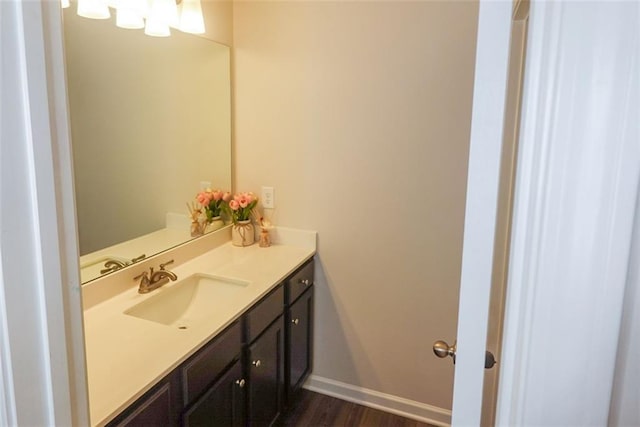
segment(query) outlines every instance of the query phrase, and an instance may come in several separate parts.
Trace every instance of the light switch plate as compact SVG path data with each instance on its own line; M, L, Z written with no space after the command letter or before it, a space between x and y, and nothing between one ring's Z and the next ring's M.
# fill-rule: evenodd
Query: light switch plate
M274 189L273 187L269 187L263 186L262 189L262 196L261 198L263 207L267 209L273 209L274 207Z

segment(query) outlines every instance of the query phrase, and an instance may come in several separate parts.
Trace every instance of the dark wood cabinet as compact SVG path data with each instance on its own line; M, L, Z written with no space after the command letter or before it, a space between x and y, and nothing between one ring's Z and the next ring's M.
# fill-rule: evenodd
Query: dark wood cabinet
M146 393L109 424L110 427L132 427L167 426L177 426L179 422L177 417L181 403L179 395L179 378L176 373L172 373Z
M284 286L279 285L266 296L254 305L247 313L244 317L246 325L246 336L245 343L252 343L276 318L282 315L285 307Z
M203 394L214 382L218 377L224 373L233 362L237 361L241 358L242 344L242 327L241 322L236 321L208 343L194 355L187 360L179 369L181 373L184 404L188 406Z
M278 417L283 407L284 387L284 331L283 318L281 315L267 330L248 347L248 361L249 401L248 418L250 426L270 426Z
M285 294L286 308L285 312L286 334L285 346L286 350L285 375L285 398L286 406L291 405L297 393L311 372L313 359L313 346L314 268L313 260L310 260L294 272L285 282Z
M291 304L314 284L314 264L312 259L311 261L306 263L302 266L288 278L286 280L286 294L287 304Z
M313 342L313 311L314 301L313 288L311 287L294 303L289 308L286 316L288 333L287 352L286 389L287 402L292 401L297 391L300 389L312 370Z
M274 424L310 373L312 365L313 297L313 260L310 260L248 310L243 315L194 354L111 422L109 426L181 426L188 427L211 426L218 427L269 426Z
M226 427L241 427L245 425L246 380L244 379L241 361L236 361L226 372L223 376L214 383L203 396L199 399L183 414L182 420L184 427L203 427L207 426Z
M242 357L242 325L240 321L236 321L219 334L177 369L181 372L183 396L185 410L182 416L182 425L186 427L205 426L239 427L244 425L246 408L246 394L245 390L246 382L243 375Z

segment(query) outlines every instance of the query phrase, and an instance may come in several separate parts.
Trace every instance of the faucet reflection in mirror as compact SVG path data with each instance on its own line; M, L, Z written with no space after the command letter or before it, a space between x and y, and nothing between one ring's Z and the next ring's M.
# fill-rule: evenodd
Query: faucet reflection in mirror
M170 26L184 32L194 34L205 34L205 27L200 0L78 0L77 13L80 16L93 19L108 19L110 15L110 7L116 10L116 26L127 29L144 29L145 34L158 37L165 37L170 36ZM61 0L61 5L64 9L70 6L69 0Z

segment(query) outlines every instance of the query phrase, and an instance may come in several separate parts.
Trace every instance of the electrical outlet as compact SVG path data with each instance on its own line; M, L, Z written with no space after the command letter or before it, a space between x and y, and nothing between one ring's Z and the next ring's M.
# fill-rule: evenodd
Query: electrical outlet
M209 188L211 188L211 182L209 181L201 181L200 184L200 190L203 191Z
M267 187L263 186L262 189L262 196L261 198L263 207L267 209L273 209L274 207L274 188L272 187Z

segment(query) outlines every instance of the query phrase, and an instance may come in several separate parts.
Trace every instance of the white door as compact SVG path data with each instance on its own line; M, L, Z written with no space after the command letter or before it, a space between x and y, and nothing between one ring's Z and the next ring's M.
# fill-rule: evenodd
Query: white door
M480 426L493 426L495 416L499 370L495 368L496 358L500 359L500 347L507 279L510 241L510 230L514 188L521 100L529 6L529 1L516 1L511 14L507 75L504 75L504 52L494 49L490 50L492 74L499 78L507 77L506 87L500 80L495 80L496 99L506 101L491 106L494 123L494 127L484 127L485 131L492 133L491 138L481 141L477 132L471 144L483 144L483 150L477 151L473 160L482 162L469 176L465 234L466 268L472 269L466 274L467 283L476 287L479 280L486 282L491 275L488 320L474 320L472 324L487 324L483 387L481 391L482 406ZM434 352L441 357L448 355L456 356L456 343L452 346L439 340L434 346ZM479 117L488 107L477 90L474 100L474 120L486 120L486 117ZM489 163L484 155L499 156L497 168L492 171L486 165L495 165L495 156ZM477 66L488 66L479 62L485 60L484 51L479 49ZM495 32L492 42L496 44L505 33ZM507 8L491 11L496 16L499 12L501 21ZM498 134L501 113L503 116L504 130ZM475 196L481 198L483 202L479 207L473 204ZM472 400L477 408L479 396L474 395ZM475 420L477 416L477 410L469 415ZM471 187L480 182L485 188ZM482 87L484 82L476 80L475 84ZM465 403L463 410L470 408L470 403ZM482 260L476 259L480 254L485 254ZM485 312L477 312L477 316L485 316ZM467 382L457 371L456 376ZM478 44L488 41L479 38ZM465 393L465 399L470 399L471 395ZM504 43L500 43L498 47L504 48ZM473 308L478 308L479 304L473 304ZM475 325L473 334L479 329ZM464 385L466 392L470 385ZM465 424L471 421L465 417ZM476 73L477 79L483 75ZM480 215L486 215L482 221ZM491 270L487 270L490 261ZM459 310L466 315L467 311ZM478 301L475 295L473 301Z
M493 265L493 259L500 177L500 170L508 74L509 48L513 5L509 2L480 1L473 104L465 219L457 339L457 356L455 369L452 426L479 426L481 422L485 354ZM454 337L441 337L452 342Z
M640 5L636 2L537 2L531 4L523 108L509 268L509 288L506 303L505 332L501 357L497 425L607 425L622 306L640 172L640 81L638 72L640 61ZM511 4L480 2L479 26L460 299L452 424L457 427L481 425L484 353L486 345L499 182L498 175L507 81Z

